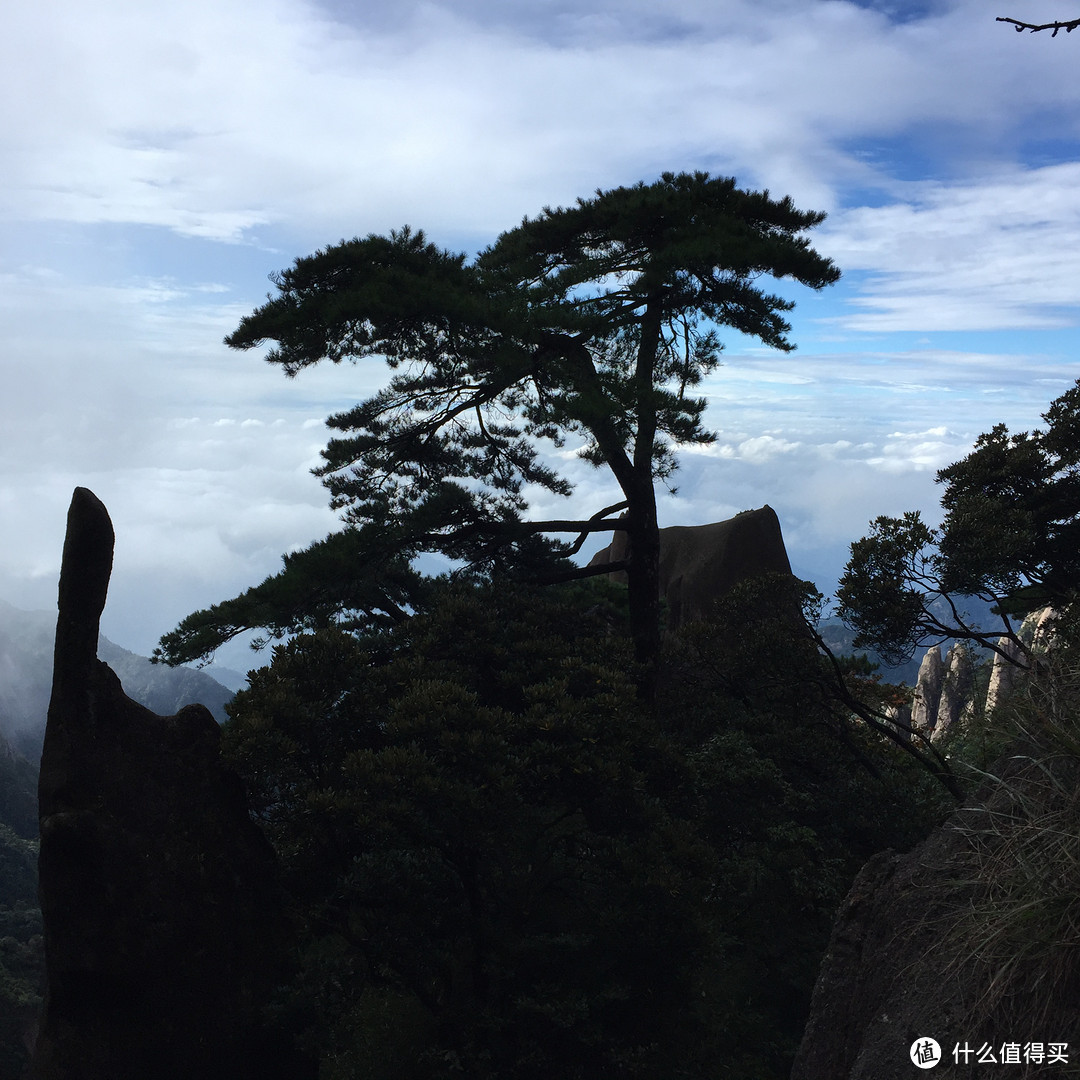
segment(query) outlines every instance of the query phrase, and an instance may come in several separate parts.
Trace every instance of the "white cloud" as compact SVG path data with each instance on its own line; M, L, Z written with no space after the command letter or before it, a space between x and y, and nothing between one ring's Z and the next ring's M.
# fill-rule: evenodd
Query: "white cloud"
M705 166L784 191L811 205L836 206L835 182L884 183L888 173L846 141L911 133L923 124L962 122L976 143L998 138L1005 122L1046 103L1051 86L1063 111L1080 96L1064 51L1021 49L972 1L950 4L942 16L895 25L878 12L850 3L730 2L647 5L634 0L527 8L517 5L416 3L398 18L378 17L370 6L317 10L295 0L182 0L165 8L108 0L92 7L61 0L46 7L25 5L10 15L0 53L0 81L10 107L0 125L6 176L0 212L22 218L154 224L193 236L233 240L273 222L319 230L381 229L407 221L488 236L548 202L567 201L599 184L634 181L669 167Z
M957 183L926 182L904 185L904 201L881 207L859 207L838 213L819 237L818 246L847 270L864 272L854 304L856 311L837 320L846 328L859 331L922 330L983 330L1075 326L1080 316L1080 161L1034 169L1008 168L988 178Z
M716 520L767 501L779 509L793 556L822 567L877 514L936 505L931 475L998 419L1023 428L1074 379L1073 355L1034 336L1037 327L1074 325L1080 230L1080 93L1072 41L1021 37L995 24L983 0L934 0L903 20L846 0L547 0L541 5L488 0L325 1L180 0L170 5L59 0L11 8L0 43L1 307L0 595L29 606L52 606L66 506L75 483L91 485L113 511L119 540L111 615L131 630L120 642L144 649L188 611L231 595L276 569L280 553L323 535L335 521L310 470L327 438L323 417L371 393L386 374L380 365L315 368L288 382L255 355L230 353L220 341L263 296L266 273L337 237L414 223L455 247L484 244L529 212L669 169L706 168L833 213L814 241L848 272L834 300L800 297L796 340L812 347L792 358L738 345L706 388L718 446L684 454L680 499L661 498L666 524ZM618 498L609 476L575 460L558 461L580 486L573 501L538 500L537 513L588 514ZM1033 327L1031 342L940 344L941 329ZM843 342L823 343L817 318L855 287L854 303L830 329ZM918 347L873 336L896 330L926 332ZM1048 139L1049 166L1028 144Z
M937 471L961 456L960 452L970 441L942 426L919 432L890 432L878 455L866 458L867 464L887 472L918 472Z
M690 444L680 448L680 453L696 456L709 457L728 460L736 459L759 465L765 464L780 456L792 454L800 450L802 443L793 442L775 434L765 433L757 436L741 438L734 442L723 440L710 444Z

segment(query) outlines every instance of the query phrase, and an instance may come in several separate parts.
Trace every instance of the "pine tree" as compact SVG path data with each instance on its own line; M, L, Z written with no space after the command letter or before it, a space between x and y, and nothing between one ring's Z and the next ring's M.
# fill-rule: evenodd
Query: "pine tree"
M275 341L266 358L292 376L321 361L385 359L393 373L385 390L327 421L335 431L318 471L348 525L372 543L359 561L364 573L428 550L465 562L480 571L545 581L619 569L627 570L635 654L647 671L659 652L660 632L658 589L659 539L654 484L674 473L679 445L713 440L702 421L706 401L691 391L718 363L722 347L715 328L726 325L782 351L794 349L784 315L794 303L758 288L762 275L790 278L817 290L837 280L838 268L811 248L805 235L825 214L798 210L790 200L738 189L733 179L668 173L655 183L613 189L521 222L473 260L438 248L410 229L340 243L303 259L273 278L279 293L245 319L226 342L239 350ZM569 436L584 439L583 457L610 470L623 498L585 520L527 521L526 486L568 496L572 486L540 459L538 439L562 445ZM580 571L566 562L590 533L618 528L628 532L631 550L623 566ZM213 618L198 612L200 636L191 640L191 620L163 640L162 658L183 661L213 638ZM245 619L234 604L218 638L225 641ZM244 603L251 625L260 625L258 591ZM577 533L575 545L551 537Z

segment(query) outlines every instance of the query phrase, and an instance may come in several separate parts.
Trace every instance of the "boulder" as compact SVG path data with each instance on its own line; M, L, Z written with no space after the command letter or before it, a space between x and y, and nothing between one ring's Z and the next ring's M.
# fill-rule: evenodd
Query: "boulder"
M660 595L667 605L668 627L672 629L707 616L713 603L739 582L747 578L771 572L790 574L791 570L778 518L774 510L766 505L759 509L743 512L725 521L699 526L677 526L660 529ZM597 566L625 559L628 549L628 535L623 532L615 532L610 545L595 554L588 565ZM625 571L611 574L615 580L626 582Z
M190 1080L195 1077L237 1080L304 1075L284 1039L263 1027L263 1009L283 975L288 940L272 848L249 816L241 782L219 759L219 727L205 707L191 704L172 716L160 716L127 698L111 668L97 659L98 629L111 571L114 533L105 507L90 491L77 487L70 506L60 579L53 679L38 789L40 822L39 895L44 925L47 991L32 1071L37 1080Z

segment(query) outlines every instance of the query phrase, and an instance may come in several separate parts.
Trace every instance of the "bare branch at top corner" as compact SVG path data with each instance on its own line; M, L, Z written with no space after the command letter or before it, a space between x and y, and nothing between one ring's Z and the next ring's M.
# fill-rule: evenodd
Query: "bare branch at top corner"
M1041 24L1036 24L1025 22L1008 17L997 17L995 21L1008 23L1014 26L1017 33L1027 30L1034 33L1046 30L1052 30L1051 37L1056 37L1059 31L1064 30L1067 34L1080 27L1080 18L1062 21L1057 21Z

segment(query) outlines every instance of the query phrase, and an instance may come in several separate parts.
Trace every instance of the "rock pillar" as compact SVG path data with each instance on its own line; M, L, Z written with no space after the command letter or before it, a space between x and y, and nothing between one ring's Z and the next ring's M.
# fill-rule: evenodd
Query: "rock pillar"
M992 716L994 712L1014 686L1021 662L1021 649L1011 638L1002 637L997 640L997 648L1007 655L994 654L988 686L985 709L985 713L988 718Z
M945 672L933 734L935 740L942 738L952 725L962 720L967 720L973 712L974 672L974 662L971 652L963 643L957 642L949 648L945 664Z
M911 723L913 731L927 735L931 733L936 723L945 673L945 666L938 646L932 646L927 652L920 666L911 711Z
M96 658L98 631L112 565L113 529L104 505L88 490L77 488L71 504L60 579L54 675L39 781L40 828L39 893L44 923L47 993L32 1069L37 1080L261 1080L305 1075L285 1039L263 1025L262 1008L282 976L288 936L280 905L273 850L248 815L241 782L220 760L218 726L204 706L191 704L170 718L156 715L126 697L114 672Z

